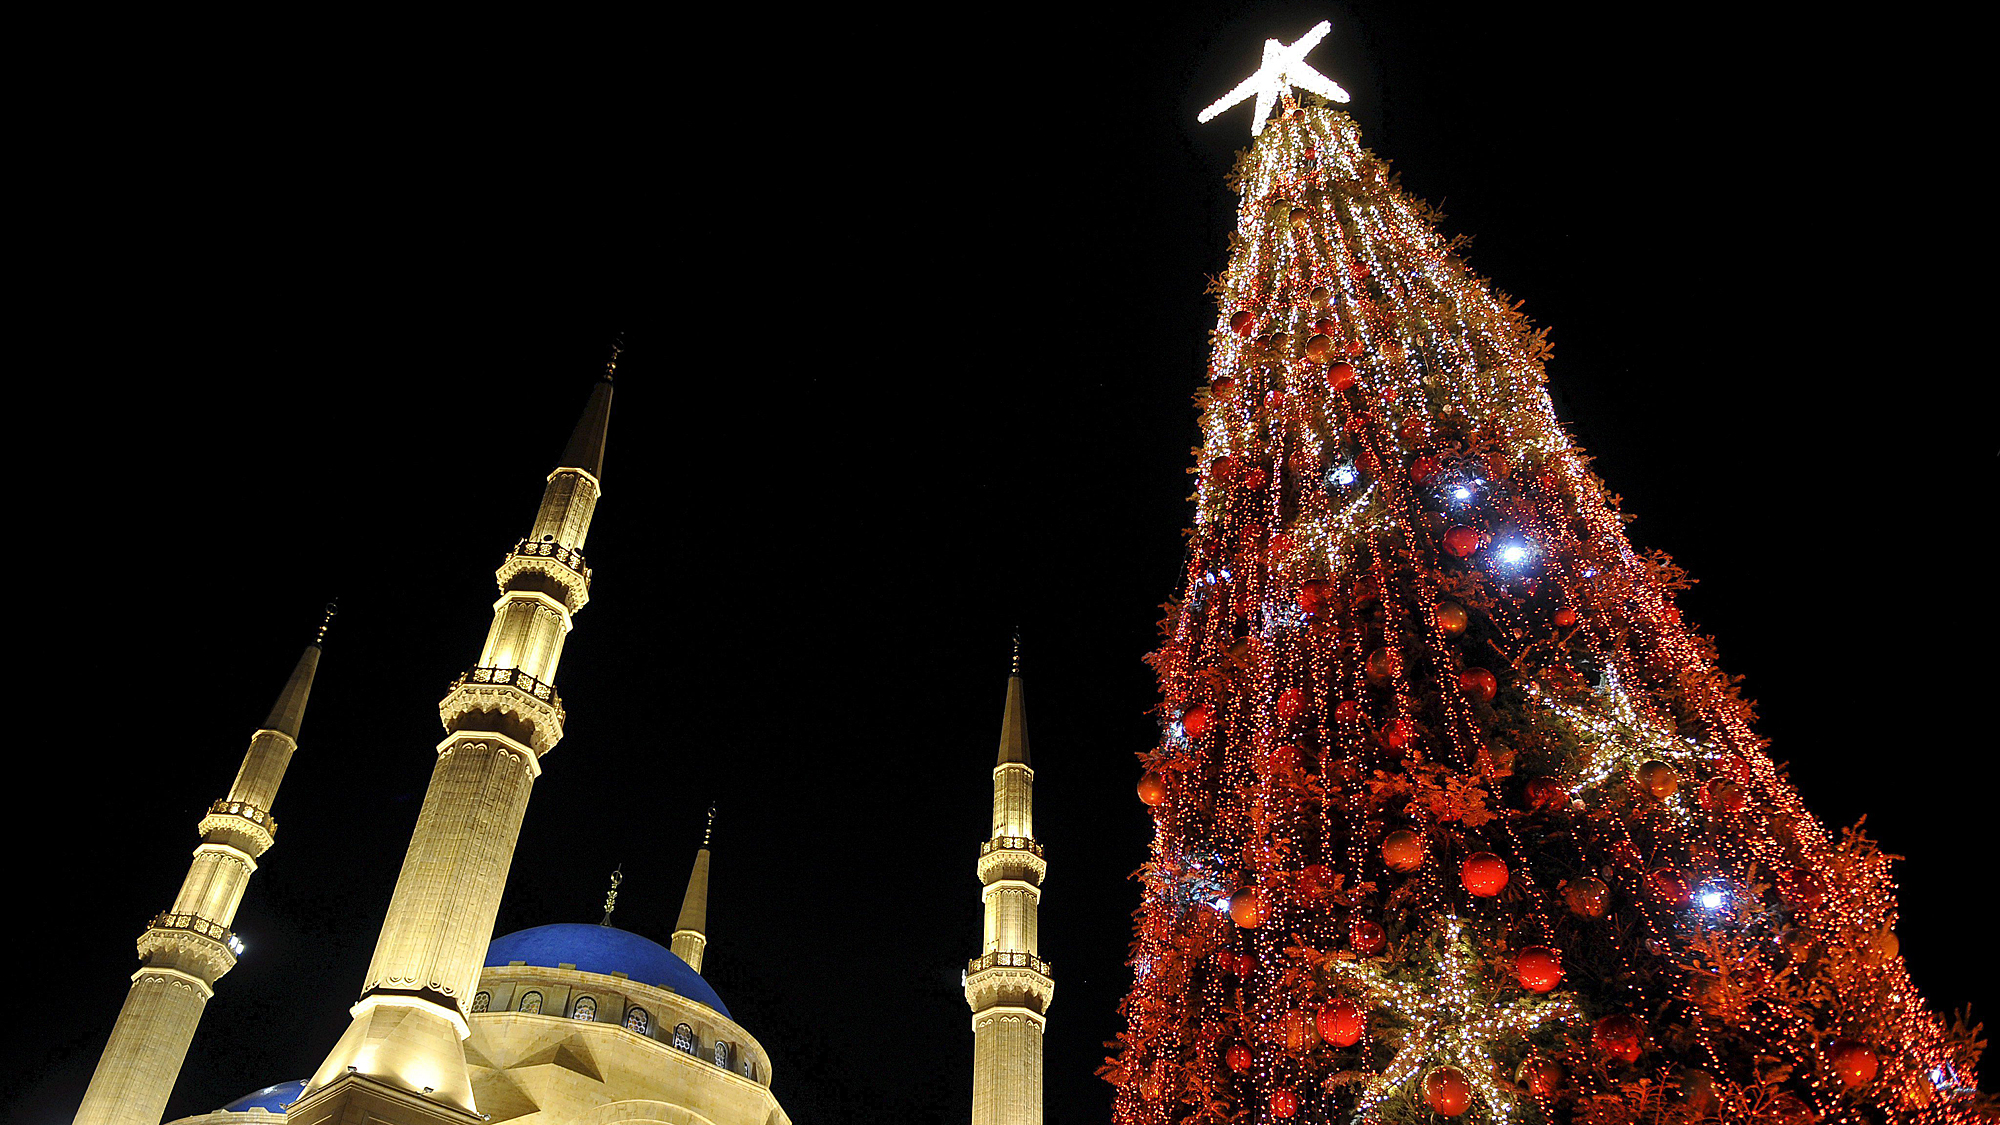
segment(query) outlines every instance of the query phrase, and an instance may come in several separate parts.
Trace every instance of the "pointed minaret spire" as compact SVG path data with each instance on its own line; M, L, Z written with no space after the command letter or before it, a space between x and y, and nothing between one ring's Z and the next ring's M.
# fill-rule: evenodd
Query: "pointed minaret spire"
M289 1111L297 1121L417 1120L475 1125L480 1120L462 1041L470 1035L470 1008L533 787L551 750L561 740L566 714L554 681L576 615L587 602L591 573L582 553L598 499L613 384L602 378L593 387L575 431L547 483L528 536L514 545L494 575L500 592L486 639L473 665L450 684L438 708L445 735L436 747L433 771L349 1026Z
M615 370L623 349L622 334L614 343L604 371L589 397L584 412L570 438L559 462L559 468L581 469L600 482L603 475L602 468Z
M610 887L605 901L604 912L600 925L606 927L611 925L612 914L615 910L619 887L623 880L622 871L622 863L614 871L610 877Z
M158 1125L207 1002L218 979L233 967L244 946L229 929L260 857L272 846L276 823L269 812L294 751L319 661L329 608L318 635L304 650L262 727L255 731L227 797L213 803L196 828L201 838L185 881L170 910L156 916L137 942L141 963L75 1119L78 1125Z
M1021 673L1021 644L1018 629L1014 637L1011 667L1003 713L1002 729L997 760L997 765L1017 764L1025 766L1031 765L1025 711L1024 684Z
M1041 1125L1043 1118L1042 1039L1053 991L1050 966L1039 957L1039 903L1046 872L1045 855L1033 832L1033 770L1029 758L1023 679L1020 670L1020 637L1017 629L1006 694L998 759L993 771L992 832L980 849L976 870L983 887L984 929L982 955L968 962L963 991L973 1014L974 1056L973 1125Z
M709 807L702 843L694 862L675 931L671 938L670 949L698 973L702 967L706 941L706 909L710 862L710 845L715 815L715 805Z
M264 729L280 732L296 742L327 631L337 611L337 602L331 602L326 606L312 642L308 645L266 719Z

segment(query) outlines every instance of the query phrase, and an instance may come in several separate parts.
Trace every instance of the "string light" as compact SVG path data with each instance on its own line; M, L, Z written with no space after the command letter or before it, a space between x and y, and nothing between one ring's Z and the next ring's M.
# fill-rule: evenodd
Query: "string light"
M1169 1125L1203 1098L1253 1117L1275 1096L1315 1098L1323 1120L1421 1121L1403 1100L1428 1065L1450 1061L1474 1084L1478 1121L1555 1120L1491 1076L1527 1035L1569 1064L1577 1099L1621 1099L1635 1080L1595 1064L1579 1011L1677 1012L1636 1075L1667 1082L1703 1066L1727 1107L1796 1095L1826 1124L1975 1121L1971 1047L1927 1009L1893 951L1894 887L1885 859L1860 837L1834 840L1803 805L1751 731L1748 710L1674 607L1672 566L1632 550L1613 502L1557 421L1543 383L1547 338L1455 255L1342 114L1291 99L1325 25L1289 47L1269 42L1260 71L1203 114L1204 121L1255 95L1254 143L1235 169L1242 203L1218 297L1184 586L1151 661L1166 698L1161 740L1144 761L1170 779L1145 869L1121 1048L1104 1073L1118 1086L1118 1125ZM1319 995L1300 973L1300 945L1324 951L1324 978L1408 1026L1381 1056L1343 1057L1272 1044ZM1550 998L1517 998L1490 960L1523 942L1595 948L1603 970ZM1867 1091L1845 1091L1814 1052L1832 1035L1873 1043L1883 1074ZM1506 857L1506 896L1473 901L1459 884L1457 860L1474 849ZM1383 872L1383 824L1409 824L1433 849L1415 872ZM1622 931L1571 912L1564 885L1603 875ZM1271 918L1247 929L1229 920L1229 897L1250 886L1267 893ZM1461 560L1439 551L1439 523L1477 529L1483 546ZM1352 956L1356 924L1383 926L1392 945L1382 960ZM1522 774L1560 797L1527 813L1508 807ZM1744 1043L1784 1061L1784 1076L1758 1087ZM1436 624L1447 601L1477 622L1463 637ZM1199 701L1204 729L1191 737L1178 717ZM1251 1051L1247 1071L1223 1062L1231 1045ZM1778 980L1819 991L1795 1005Z

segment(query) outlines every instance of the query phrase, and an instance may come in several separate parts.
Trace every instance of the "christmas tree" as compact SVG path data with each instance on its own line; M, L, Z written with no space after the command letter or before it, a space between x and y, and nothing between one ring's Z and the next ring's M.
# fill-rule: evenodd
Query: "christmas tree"
M1163 732L1138 785L1157 825L1136 920L1126 1028L1106 1065L1118 1122L1962 1122L1991 1110L1974 1091L1979 1032L1928 1011L1898 954L1891 860L1857 829L1833 836L1810 814L1752 729L1752 713L1706 639L1684 626L1672 597L1687 581L1665 556L1634 551L1613 497L1557 422L1544 386L1545 336L1466 265L1331 102L1346 95L1303 62L1327 25L1294 44L1267 43L1263 69L1202 117L1256 95L1255 140L1233 177L1242 199L1226 272L1211 286L1220 306L1207 385L1196 394L1201 430L1185 586L1149 659L1161 681Z

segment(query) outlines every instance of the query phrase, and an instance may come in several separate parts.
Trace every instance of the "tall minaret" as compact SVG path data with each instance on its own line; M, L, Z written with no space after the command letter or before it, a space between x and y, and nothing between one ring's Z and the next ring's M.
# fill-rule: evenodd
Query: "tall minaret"
M992 836L981 845L976 871L983 886L984 934L982 955L968 962L963 989L972 1012L974 1039L973 1125L1040 1125L1043 1120L1043 1033L1053 990L1050 965L1038 956L1038 906L1046 869L1042 846L1034 839L1032 809L1033 770L1030 763L1018 635L1007 690L997 762L993 772Z
M671 938L671 950L697 972L701 971L706 941L706 904L710 862L710 846L716 808L710 805L702 843L694 862L676 929Z
M350 1026L288 1113L292 1125L479 1121L461 1042L469 1033L467 1016L541 758L561 739L565 713L553 683L572 616L586 603L590 574L581 552L598 499L617 349L547 484L531 533L514 546L496 573L500 594L478 663L455 680L438 707L446 734L437 746L434 770Z
M262 727L255 731L227 798L214 802L197 826L201 840L187 876L171 910L155 916L137 943L141 963L75 1119L77 1125L158 1125L215 982L234 965L242 946L229 929L259 858L272 846L276 825L269 811L294 751L333 607L329 606L313 642L305 649Z

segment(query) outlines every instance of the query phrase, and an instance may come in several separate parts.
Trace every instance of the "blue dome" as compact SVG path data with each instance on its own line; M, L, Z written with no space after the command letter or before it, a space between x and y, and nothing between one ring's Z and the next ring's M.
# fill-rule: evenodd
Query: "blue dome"
M612 927L592 924L562 923L531 928L497 938L490 944L485 961L486 968L503 968L515 960L546 969L570 964L580 971L602 974L623 973L632 980L664 988L706 1005L727 1018L730 1014L710 985L691 967L671 951L646 938Z
M301 1098L306 1085L306 1080L296 1080L266 1087L237 1099L220 1108L223 1112L242 1112L259 1109L274 1112L285 1112L285 1106Z

